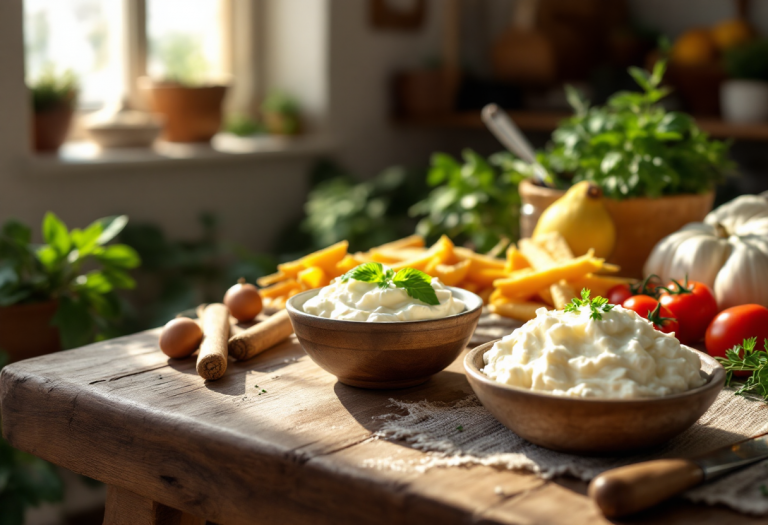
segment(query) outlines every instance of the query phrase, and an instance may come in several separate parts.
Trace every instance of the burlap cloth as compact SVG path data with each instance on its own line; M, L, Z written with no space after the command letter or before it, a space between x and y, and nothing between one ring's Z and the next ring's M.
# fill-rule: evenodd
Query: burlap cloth
M527 442L499 423L472 395L452 405L436 404L425 401L416 403L391 400L397 412L383 417L383 427L377 434L378 438L404 441L414 448L429 452L427 458L416 464L395 460L377 460L371 467L404 470L423 470L435 467L476 464L529 471L544 478L568 474L587 481L603 471L631 463L657 458L694 456L724 445L768 431L768 406L762 401L735 396L732 389L723 389L713 405L695 425L660 449L650 453L625 457L606 458L584 457L550 451ZM685 492L684 497L692 501L726 505L741 512L760 514L768 513L768 460ZM483 316L471 345L477 345L503 336L519 325L495 316Z

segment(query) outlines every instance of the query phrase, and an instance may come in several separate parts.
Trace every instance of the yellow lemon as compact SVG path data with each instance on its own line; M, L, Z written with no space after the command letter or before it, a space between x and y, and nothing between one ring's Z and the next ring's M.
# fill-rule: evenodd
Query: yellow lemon
M614 249L616 238L616 232L614 224L602 201L602 192L600 188L584 180L570 188L565 195L556 201L543 212L533 233L533 238L554 231L559 232L565 239L575 256L585 255L590 249L594 249L595 256L604 258L609 256Z

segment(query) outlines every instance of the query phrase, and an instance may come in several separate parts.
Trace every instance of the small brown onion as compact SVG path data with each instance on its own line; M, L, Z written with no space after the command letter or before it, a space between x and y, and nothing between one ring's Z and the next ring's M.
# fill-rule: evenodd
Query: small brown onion
M259 291L254 285L247 283L244 278L240 278L237 283L228 290L225 295L223 300L224 304L229 308L230 314L240 322L245 322L252 321L262 310L262 300Z
M203 337L203 333L198 323L189 318L181 317L169 321L164 327L160 336L159 344L162 351L171 358L184 358L189 356L199 347Z

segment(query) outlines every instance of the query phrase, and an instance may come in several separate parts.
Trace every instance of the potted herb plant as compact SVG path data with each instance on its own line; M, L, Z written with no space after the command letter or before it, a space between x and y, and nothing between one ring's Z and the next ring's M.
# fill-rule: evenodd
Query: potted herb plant
M109 320L118 318L121 308L115 290L135 287L135 282L127 271L141 264L138 255L131 247L121 244L107 244L124 228L128 217L120 216L99 219L85 229L69 229L50 211L43 220L42 233L44 244L33 244L31 229L15 220L7 221L0 231L0 348L7 352L13 361L83 345L106 335Z
M33 146L36 151L45 152L56 151L64 141L69 130L77 98L78 85L74 74L69 70L59 75L53 68L49 68L30 84L29 88L31 92L33 111Z
M227 91L227 86L219 83L209 83L208 78L209 68L198 42L192 36L183 34L174 34L161 41L151 43L163 70L160 80L153 80L148 77L141 79L141 88L144 92L152 111L161 115L165 121L161 139L172 142L208 142L218 132L222 125L222 104Z
M721 85L721 109L724 119L731 122L759 122L768 120L768 40L764 39L746 43L728 50L724 55L726 68L729 79Z
M539 162L546 167L558 188L543 187L527 180L520 184L519 190L522 202L521 235L529 237L541 212L565 193L564 189L578 181L588 181L600 187L605 197L604 201L617 229L617 243L609 260L622 266L622 274L641 277L644 260L659 240L688 223L702 220L711 209L714 198L714 187L733 166L728 157L728 144L711 139L697 127L692 117L683 113L666 111L659 103L670 91L660 85L666 68L663 61L656 63L652 73L638 68L630 68L629 72L640 86L641 92L621 92L612 96L604 106L591 106L570 88L568 98L576 114L560 124L546 150L537 153Z
M281 91L276 91L269 94L262 103L261 108L262 117L267 131L272 134L285 135L296 135L301 133L302 125L299 104L294 98Z

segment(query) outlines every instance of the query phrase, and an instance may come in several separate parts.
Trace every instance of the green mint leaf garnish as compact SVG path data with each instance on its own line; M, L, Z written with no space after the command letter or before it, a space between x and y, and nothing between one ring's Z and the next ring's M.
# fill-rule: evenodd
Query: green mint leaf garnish
M581 299L575 298L570 303L565 306L564 311L570 313L578 313L582 307L590 307L590 319L597 320L602 320L602 313L610 312L613 309L614 305L608 304L608 299L598 296L590 300L590 290L585 288L581 292Z
M385 288L392 284L406 291L409 296L430 305L438 305L439 301L431 284L432 279L428 274L412 268L405 268L395 273L391 268L385 272L382 263L372 262L358 266L345 274L341 278L341 282L346 282L350 279L377 284L380 288Z
M358 281L374 283L386 283L386 278L382 264L377 262L370 262L358 266L344 274L341 278L341 282L347 282L350 278Z
M396 286L405 290L410 297L421 301L429 305L438 305L439 301L434 290L431 285L432 278L427 274L418 270L411 268L405 268L397 272L392 281Z

